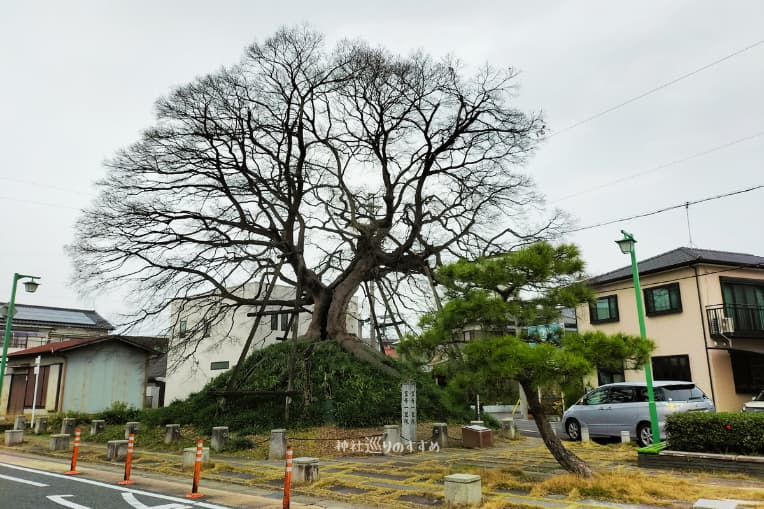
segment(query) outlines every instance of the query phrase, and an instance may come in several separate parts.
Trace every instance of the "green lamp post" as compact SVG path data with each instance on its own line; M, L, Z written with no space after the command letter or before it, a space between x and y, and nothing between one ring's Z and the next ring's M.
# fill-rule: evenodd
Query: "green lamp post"
M40 285L34 280L40 277L14 273L11 296L7 306L4 337L2 351L2 357L0 361L0 395L2 394L8 347L10 339L12 324L14 313L16 291L19 280L26 279L30 279L24 282L25 290L30 293L34 293Z
M635 292L636 303L640 334L643 339L647 339L643 307L642 295L639 278L638 265L635 252L635 247L636 241L631 233L621 230L624 238L616 241L623 254L630 254L634 288ZM653 443L660 443L660 432L654 393L653 381L651 365L651 361L649 357L644 365L648 397L648 402L651 425L651 431Z

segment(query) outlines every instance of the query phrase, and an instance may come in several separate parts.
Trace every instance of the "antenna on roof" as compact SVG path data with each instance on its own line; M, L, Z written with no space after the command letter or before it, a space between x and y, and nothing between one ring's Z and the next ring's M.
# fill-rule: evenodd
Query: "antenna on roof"
M685 205L686 217L688 233L689 241L689 247L695 248L696 246L694 244L692 239L691 228L689 212L689 202L686 202Z

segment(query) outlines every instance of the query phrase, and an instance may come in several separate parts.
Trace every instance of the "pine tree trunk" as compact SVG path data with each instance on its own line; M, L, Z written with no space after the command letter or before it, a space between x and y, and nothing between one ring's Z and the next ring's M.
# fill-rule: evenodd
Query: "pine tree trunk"
M539 431L542 439L550 452L559 464L567 471L586 478L591 478L593 475L592 471L586 463L572 452L565 448L558 436L554 432L550 423L545 414L542 406L536 396L537 392L531 383L525 381L521 381L521 385L528 399L528 407L532 414Z

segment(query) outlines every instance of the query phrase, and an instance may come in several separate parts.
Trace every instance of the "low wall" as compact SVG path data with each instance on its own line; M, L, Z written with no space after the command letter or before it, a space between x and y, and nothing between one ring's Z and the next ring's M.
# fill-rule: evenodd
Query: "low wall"
M764 476L764 457L758 456L748 456L689 452L666 450L665 449L657 453L644 453L640 451L638 455L638 466L648 468L674 469L744 473Z

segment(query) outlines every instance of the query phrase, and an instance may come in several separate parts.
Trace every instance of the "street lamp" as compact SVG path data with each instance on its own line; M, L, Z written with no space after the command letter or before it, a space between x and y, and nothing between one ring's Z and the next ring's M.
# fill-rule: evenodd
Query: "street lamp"
M4 338L2 352L2 357L0 361L0 397L2 393L4 379L8 347L10 338L13 318L14 314L15 299L18 280L27 279L29 280L24 282L25 290L30 293L34 293L40 285L34 280L40 277L14 273L11 296L7 306L7 312L5 326Z
M643 307L642 293L640 286L638 267L635 251L635 247L636 241L631 233L621 230L624 238L616 241L623 254L630 254L634 288L635 292L637 312L640 334L643 339L647 339ZM660 433L654 393L652 372L650 359L649 356L644 365L645 376L646 380L651 427L653 443L660 443Z

